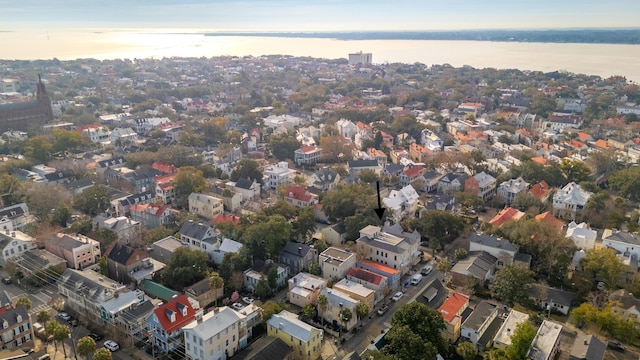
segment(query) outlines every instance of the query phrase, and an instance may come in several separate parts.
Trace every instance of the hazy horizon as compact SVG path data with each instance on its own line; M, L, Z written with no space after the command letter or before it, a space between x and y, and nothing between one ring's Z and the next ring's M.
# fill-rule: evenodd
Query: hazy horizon
M206 31L225 32L243 31L250 32L327 32L382 31L546 30L557 29L619 29L640 28L636 17L640 10L640 0L612 0L605 2L599 0L571 1L531 0L516 1L510 0L452 0L447 2L428 0L367 1L363 0L309 0L304 2L291 0L214 0L149 0L96 2L76 0L62 0L54 2L47 0L0 0L0 31L38 30L43 31L90 29L97 31L116 30L182 30L190 32L202 32Z

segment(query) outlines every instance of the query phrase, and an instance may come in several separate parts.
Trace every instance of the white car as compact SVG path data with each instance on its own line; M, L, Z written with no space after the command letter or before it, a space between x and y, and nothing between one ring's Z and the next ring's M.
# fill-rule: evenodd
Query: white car
M234 308L234 309L239 311L240 310L244 308L246 306L241 303L237 302L232 304L232 308Z
M245 304L249 305L253 303L254 301L254 299L250 297L243 297L242 300Z
M68 313L64 312L60 312L58 315L60 318L68 322L71 320L71 316Z
M114 341L110 340L106 340L104 343L104 347L112 352L119 350L119 344Z
M403 293L401 292L397 292L397 294L396 292L392 298L392 300L397 302L398 301L403 297Z

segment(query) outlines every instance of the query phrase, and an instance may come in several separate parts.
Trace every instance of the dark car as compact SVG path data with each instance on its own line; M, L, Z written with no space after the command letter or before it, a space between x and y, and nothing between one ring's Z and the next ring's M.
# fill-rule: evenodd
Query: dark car
M96 342L101 340L102 338L103 340L103 336L100 335L92 332L87 335L87 336L91 338Z
M11 277L3 277L2 280L3 283L6 284L11 284L11 281L12 283Z
M612 340L608 342L608 347L612 349L618 351L623 352L625 351L625 347L623 344L616 340Z

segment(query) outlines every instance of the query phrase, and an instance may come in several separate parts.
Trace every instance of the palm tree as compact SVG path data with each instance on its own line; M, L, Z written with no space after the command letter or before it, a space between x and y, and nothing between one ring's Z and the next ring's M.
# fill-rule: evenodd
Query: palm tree
M112 360L112 354L108 349L104 348L101 348L96 350L92 358L94 360Z
M215 273L210 276L209 281L209 286L214 289L222 289L224 286L224 281L222 277L221 277L216 273ZM216 293L216 307L217 305L218 297Z
M346 328L346 324L351 320L353 316L353 312L348 308L344 307L340 312L339 315L340 320L343 322L343 328Z
M67 358L66 349L64 343L64 339L65 339L69 338L70 332L69 333L69 328L66 326L58 326L53 335L55 341L59 341L63 343L62 344L63 351L65 358Z
M362 302L359 302L356 307L356 315L359 321L360 319L360 321L364 318L369 314L369 309L368 305Z
M54 337L54 344L56 352L57 352L57 341L55 337L58 328L62 326L62 325L55 321L50 321L45 328L47 336L47 339L49 335L53 335Z
M321 295L318 297L317 304L318 306L321 311L321 315L320 316L322 320L322 324L324 325L324 314L327 308L328 304L328 299L325 295Z
M24 296L22 297L20 297L16 302L16 307L21 306L26 308L28 312L32 307L32 303L30 299L28 297Z
M36 318L37 322L41 323L46 329L47 322L48 323L51 319L51 315L47 310L43 310L39 312L38 311Z
M95 340L90 337L86 336L81 338L80 338L77 343L77 350L78 354L83 355L88 359L90 353L94 351L96 349L96 345Z

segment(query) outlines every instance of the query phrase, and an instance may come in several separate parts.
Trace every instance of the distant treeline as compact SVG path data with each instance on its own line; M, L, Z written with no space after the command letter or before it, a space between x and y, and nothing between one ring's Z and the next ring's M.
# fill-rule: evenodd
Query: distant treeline
M206 33L205 36L250 36L304 38L328 38L342 40L459 40L482 41L515 42L578 43L619 44L640 44L640 29L624 29L619 30L609 29L561 29L557 30L481 30L447 31L382 31L360 32L226 32Z

